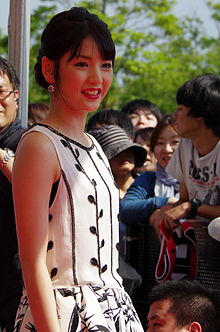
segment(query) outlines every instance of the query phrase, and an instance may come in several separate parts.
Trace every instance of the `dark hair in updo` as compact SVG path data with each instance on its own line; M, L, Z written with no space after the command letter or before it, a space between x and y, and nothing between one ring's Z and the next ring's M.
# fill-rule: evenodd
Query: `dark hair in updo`
M46 56L51 60L55 61L54 70L55 82L59 83L59 65L60 59L68 50L70 53L69 61L70 61L79 54L82 43L86 37L91 36L95 41L102 57L106 60L110 60L114 62L115 54L115 46L107 25L94 14L89 13L85 8L79 7L74 7L69 10L59 13L52 18L42 33L41 41L41 45L37 59L37 62L34 68L35 70L35 77L38 84L47 89L50 83L46 81L42 72L42 67L41 65L42 57Z

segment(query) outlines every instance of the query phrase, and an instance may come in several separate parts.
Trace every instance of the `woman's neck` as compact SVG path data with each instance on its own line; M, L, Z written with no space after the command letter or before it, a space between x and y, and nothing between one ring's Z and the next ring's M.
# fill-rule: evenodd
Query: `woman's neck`
M70 138L75 140L84 145L91 145L91 142L88 137L84 134L84 130L87 113L85 112L78 112L72 113L65 111L66 110L62 111L60 109L52 107L50 110L49 114L46 118L42 123L43 123L52 127L66 136Z

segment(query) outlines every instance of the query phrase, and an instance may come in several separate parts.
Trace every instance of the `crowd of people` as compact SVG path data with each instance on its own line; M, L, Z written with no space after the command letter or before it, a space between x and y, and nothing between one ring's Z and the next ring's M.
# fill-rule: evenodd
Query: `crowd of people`
M23 128L18 116L19 104L19 80L14 69L5 58L0 57L0 249L2 268L0 279L0 331L11 332L35 331L40 332L95 331L124 332L163 331L220 332L220 291L214 287L206 287L204 277L198 266L199 251L192 221L199 221L206 230L208 240L208 224L220 216L220 171L218 164L220 149L220 76L213 74L203 74L189 80L178 89L176 97L177 108L174 114L164 115L155 104L146 99L131 99L120 109L100 109L101 102L107 93L112 81L115 56L115 46L107 25L97 16L80 7L75 7L54 16L44 29L35 68L36 82L50 94L50 104L38 103L29 103L27 128ZM155 233L158 241L157 263L153 285L150 292L140 285L147 285L148 279L131 258L138 254L127 249L132 240L131 225L135 230L141 225ZM136 305L135 291L140 288L142 307ZM136 239L139 247L145 247L145 240L142 236L142 240ZM93 113L87 120L87 113Z

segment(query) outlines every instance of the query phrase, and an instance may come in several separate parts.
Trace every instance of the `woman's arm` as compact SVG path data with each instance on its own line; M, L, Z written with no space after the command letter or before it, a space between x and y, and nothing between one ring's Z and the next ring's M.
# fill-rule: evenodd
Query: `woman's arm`
M142 223L146 223L149 217L153 211L164 205L168 204L168 198L164 197L155 197L154 194L155 176L154 172L145 172L135 180L135 181L128 190L125 196L120 203L120 218L123 223L127 224Z
M25 136L17 150L14 164L13 177L13 190L16 221L20 257L25 285L34 321L38 332L60 332L60 331L52 285L46 265L46 256L48 240L48 211L50 194L52 185L60 176L60 170L59 165L53 145L43 134L34 132Z

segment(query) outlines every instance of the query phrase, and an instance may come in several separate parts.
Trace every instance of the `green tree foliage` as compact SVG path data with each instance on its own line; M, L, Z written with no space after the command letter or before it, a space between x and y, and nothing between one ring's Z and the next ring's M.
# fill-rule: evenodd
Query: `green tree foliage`
M117 55L114 71L114 79L111 89L100 107L107 107L119 109L128 101L135 98L141 98L148 99L157 104L165 114L171 112L176 108L175 97L178 87L186 81L196 75L208 72L219 73L220 63L219 51L220 45L219 36L209 36L205 29L202 21L198 18L186 16L179 18L173 14L173 9L177 0L86 0L82 1L72 0L41 0L41 4L33 13L31 19L30 79L30 101L48 101L48 94L35 83L33 69L39 46L40 35L47 22L57 11L68 9L72 6L83 6L96 13L108 24L116 45ZM220 5L213 0L207 2L207 6L216 25L220 26ZM6 54L7 37L0 34L0 54Z
M8 43L8 39L7 35L3 35L1 31L0 32L0 55L4 57L7 57Z

